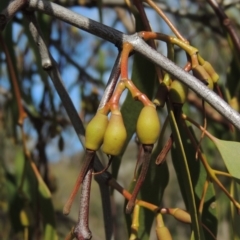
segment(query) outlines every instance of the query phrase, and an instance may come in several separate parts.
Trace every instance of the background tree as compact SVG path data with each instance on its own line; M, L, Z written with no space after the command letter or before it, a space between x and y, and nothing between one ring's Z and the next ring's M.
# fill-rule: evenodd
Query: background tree
M167 239L169 227L173 239L239 239L238 217L239 205L239 132L240 126L239 107L239 5L238 1L144 1L68 1L16 0L10 2L6 0L0 6L1 51L0 114L1 197L0 201L1 223L0 239L73 239L105 238L126 239ZM76 165L80 173L74 172L64 162L52 166L51 161L85 149L84 127L94 116L107 115L111 111L119 119L120 115L124 120L114 124L117 132L122 125L126 132L125 139L121 141L122 149L118 152L112 151L104 140L103 151L108 153L111 167L108 171L102 171L108 163L108 157L90 144L84 156L77 156L77 162L82 158L82 166ZM151 136L158 131L158 118L153 122L156 107L161 124L161 133L153 149L154 140L144 139L154 125ZM64 207L64 214L68 213L75 195L82 182L80 204L76 199L70 217L65 217L58 211ZM103 208L101 231L94 226L96 219L93 209ZM100 194L93 183L91 192L90 219L88 211L92 171L103 173L94 176L99 186ZM117 200L116 190L120 192L126 200L125 206ZM57 195L67 181L69 185L63 192L63 200ZM127 231L120 215L126 217ZM89 139L95 139L98 132L95 130ZM178 223L168 214L188 224ZM91 15L96 22L83 17ZM227 229L227 237L220 229ZM150 113L150 124L145 122ZM142 109L151 109L146 115ZM121 169L127 173L121 178ZM121 213L127 205L126 213ZM171 159L168 153L171 149Z

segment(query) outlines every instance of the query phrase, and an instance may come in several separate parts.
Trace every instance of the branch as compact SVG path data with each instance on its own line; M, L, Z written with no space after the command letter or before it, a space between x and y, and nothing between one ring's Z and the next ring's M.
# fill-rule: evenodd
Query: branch
M0 31L2 31L10 20L11 20L18 10L19 11L22 7L27 4L27 0L16 0L14 1L9 1L9 3L7 7L1 12L0 17Z
M29 0L29 7L38 10L55 17L81 29L97 36L106 40L118 46L122 46L123 42L129 42L133 47L135 51L141 54L149 60L162 68L176 78L187 85L190 88L199 95L214 108L220 113L224 116L236 127L240 130L240 115L234 110L223 100L212 91L210 90L202 83L196 78L183 70L167 58L150 47L141 39L137 33L132 35L126 35L121 32L117 30L92 20L73 12L72 11L53 3L40 0Z
M224 11L219 5L216 0L207 0L207 1L213 9L218 17L220 22L226 29L230 36L232 41L235 48L238 52L238 55L240 52L240 39L235 28L234 27L233 23L231 21L225 13Z

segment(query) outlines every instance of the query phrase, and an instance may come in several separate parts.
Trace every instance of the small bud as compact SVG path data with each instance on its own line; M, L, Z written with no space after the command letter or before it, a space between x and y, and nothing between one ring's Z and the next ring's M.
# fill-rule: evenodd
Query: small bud
M203 66L199 65L196 66L196 67L192 69L193 75L201 81L208 86L209 89L213 90L214 84L212 83L214 83L211 77L208 73Z
M213 82L214 83L215 83L219 80L219 76L215 71L211 64L209 62L205 61L203 65L202 65L203 67L209 75L211 78Z

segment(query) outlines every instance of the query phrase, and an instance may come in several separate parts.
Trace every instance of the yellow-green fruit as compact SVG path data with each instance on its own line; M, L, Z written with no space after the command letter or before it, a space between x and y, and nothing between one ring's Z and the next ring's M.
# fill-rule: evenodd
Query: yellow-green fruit
M204 82L202 83L206 83L209 85L207 85L209 89L213 90L214 84L214 82L208 72L205 68L206 66L204 67L200 65L196 66L193 70L192 68L193 75L199 79L200 80ZM206 61L204 64L206 65ZM214 77L216 77L215 75Z
M198 65L192 69L193 75L200 80L204 82L208 82L208 80L210 77L206 70L202 67L204 66Z
M20 220L22 225L26 227L30 226L30 221L29 223L30 220L27 212L25 211L27 210L22 209L20 212Z
M154 106L144 106L140 113L140 114L137 121L136 130L137 135L139 139L142 144L154 144L157 140L159 136L160 132L160 123L158 115Z
M104 136L103 145L103 152L110 155L115 156L120 154L122 150L125 143L127 137L127 133L123 122L122 116L123 115L119 114L112 113Z
M191 217L189 213L181 209L177 208L176 209L172 209L171 213L176 219L185 223L191 223Z
M86 128L85 141L85 145L86 149L89 149L95 151L99 149L102 144L105 132L108 125L108 117L105 115L101 113L97 112L97 113L89 123Z
M172 102L175 103L180 104L184 104L187 98L188 91L188 87L184 84L179 81L175 80L176 81L173 81L170 87L169 94L169 96Z
M202 66L203 66L203 67L207 72L210 76L213 82L214 83L215 83L219 80L219 76L215 71L211 64L209 62L205 61Z
M156 227L156 231L157 239L160 240L172 240L172 237L167 227L163 226L164 227Z
M208 80L208 84L207 87L211 90L215 89L214 88L214 83L212 79L213 78L209 78Z
M238 112L239 112L239 103L237 97L233 97L230 101L229 104L232 108Z

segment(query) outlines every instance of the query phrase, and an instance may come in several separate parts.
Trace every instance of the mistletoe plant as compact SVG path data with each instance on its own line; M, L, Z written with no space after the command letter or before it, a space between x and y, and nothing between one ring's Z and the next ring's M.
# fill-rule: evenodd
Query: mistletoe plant
M240 152L239 135L240 125L239 104L239 84L230 79L226 80L231 89L227 92L218 86L219 76L210 62L202 56L198 48L185 39L156 2L151 0L126 0L124 4L135 18L136 32L130 36L113 28L87 18L66 8L67 1L62 6L47 0L13 0L6 4L0 15L0 45L5 57L14 105L11 109L15 125L19 125L24 159L18 174L20 181L14 185L7 170L5 176L12 188L15 186L15 190L9 198L11 203L9 207L12 216L18 219L15 227L22 233L23 239L37 239L37 229L42 229L42 239L58 239L47 173L42 176L40 169L27 146L27 135L24 123L27 117L32 121L40 137L44 123L39 120L41 112L34 115L28 106L29 102L19 79L19 70L16 65L14 49L7 40L13 37L8 28L18 11L22 12L27 40L37 57L39 73L45 85L46 92L50 94L48 81L42 70L48 74L85 151L84 159L77 179L63 210L64 215L68 215L76 195L81 187L78 221L65 237L65 239L92 239L92 233L89 227L89 206L92 175L99 184L102 199L105 233L106 240L114 236L110 198L114 190L118 191L126 200L125 216L128 228L129 239L149 239L152 225L155 220L156 239L169 240L173 238L164 219L166 214L171 215L177 220L190 226L189 239L201 240L217 239L217 214L215 186L217 191L225 194L230 205L232 224L232 239L240 239L240 232L236 223L239 219L240 203L238 198L240 165L239 160ZM39 20L39 11L90 33L116 45L118 54L100 103L92 118L85 128L63 83L58 65L50 53L44 26ZM117 179L122 157L135 132L139 151L134 178L128 190L122 187ZM239 61L240 47L238 33L222 8L215 0L206 0L210 4L223 26L223 30L228 39L232 52L236 53L234 65L239 70ZM175 206L165 206L164 198L169 176L166 157L171 150L172 160L185 206L185 210ZM208 124L207 119L217 120L209 111L210 105L218 111L223 120L224 126L231 133L228 141L219 139L207 129ZM146 7L153 9L165 22L175 36L152 31L145 11ZM225 171L216 169L205 152L202 143L206 137L216 146L226 166ZM190 116L189 97L194 91L202 116L202 123ZM175 56L180 49L187 56L184 68L178 67ZM166 43L167 57L161 54L156 46L158 42ZM54 115L50 120L56 124L60 123L51 97ZM129 77L129 59L133 56L132 76ZM103 166L101 157L104 153L108 158L107 167ZM125 90L127 95L123 105L119 102ZM228 185L221 182L222 175L230 180ZM63 149L63 141L60 137L59 148ZM33 190L29 193L26 189L26 185ZM40 221L32 220L40 215ZM202 133L197 137L198 129Z

